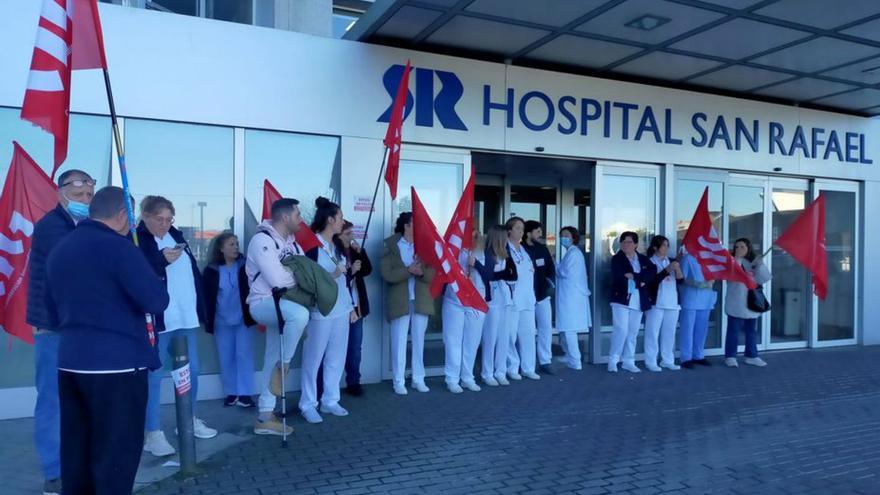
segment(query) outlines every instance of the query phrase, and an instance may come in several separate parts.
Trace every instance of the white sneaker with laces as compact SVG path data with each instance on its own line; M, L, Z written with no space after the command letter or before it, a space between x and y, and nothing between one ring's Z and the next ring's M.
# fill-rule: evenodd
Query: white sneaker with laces
M145 435L145 440L143 450L148 452L157 457L163 457L172 455L176 453L176 451L167 440L163 431L159 430L157 431L147 432Z
M315 408L310 408L302 411L301 410L301 414L306 421L311 424L317 424L323 422L323 419Z
M676 365L673 363L661 362L660 366L667 369L671 370L676 371L681 369L680 366Z
M422 393L425 393L430 391L430 390L423 381L413 381L412 384L412 388L413 388Z
M641 369L637 367L634 363L627 363L626 362L621 366L621 368L632 373L640 373Z
M726 358L724 362L727 367L731 367L735 368L738 367L738 363L736 358Z
M462 383L464 387L464 388L468 390L473 392L477 392L481 391L481 387L478 386L475 381L466 381ZM497 383L496 381L496 385L497 387Z
M199 418L194 418L194 437L201 439L208 439L216 437L218 433L218 430L211 428L206 425L205 421Z
M767 364L764 360L759 357L755 357L753 358L747 358L744 360L746 364L753 366L759 367L763 367L767 366Z
M447 387L450 392L454 394L459 394L463 392L463 388L457 383L447 383Z
M348 411L337 403L330 405L326 405L322 404L320 407L320 413L331 414L340 417L344 417L349 415Z
M400 395L406 395L409 393L404 385L394 385L394 390L395 394Z

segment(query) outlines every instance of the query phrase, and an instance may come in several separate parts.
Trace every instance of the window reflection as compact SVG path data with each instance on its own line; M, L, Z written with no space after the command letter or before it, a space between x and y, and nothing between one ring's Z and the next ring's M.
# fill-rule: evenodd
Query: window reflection
M806 269L786 252L773 245L772 258L773 277L771 299L771 342L794 342L808 340L810 331L808 315L811 287L810 274ZM774 189L772 195L772 221L773 239L778 239L791 225L803 211L807 203L807 192L803 190L790 190Z
M855 272L852 268L855 264L856 195L854 192L822 190L826 200L826 247L828 255L828 292L826 300L819 301L818 328L818 337L820 341L850 339L855 338Z

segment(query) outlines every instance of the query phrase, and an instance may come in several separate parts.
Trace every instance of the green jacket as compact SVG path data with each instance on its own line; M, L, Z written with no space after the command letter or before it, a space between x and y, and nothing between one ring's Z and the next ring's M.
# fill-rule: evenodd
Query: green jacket
M330 274L313 260L305 256L289 256L282 260L282 265L291 271L297 284L288 290L283 297L307 308L313 308L317 306L318 311L324 316L328 315L335 305L338 294L338 286Z
M409 304L408 281L411 275L402 261L398 242L401 238L401 234L395 234L385 239L380 266L381 276L388 285L388 291L386 295L386 314L389 321L402 317L409 313ZM430 286L435 274L434 268L424 267L424 275L415 278L415 312L430 316L435 315L435 303L430 294Z

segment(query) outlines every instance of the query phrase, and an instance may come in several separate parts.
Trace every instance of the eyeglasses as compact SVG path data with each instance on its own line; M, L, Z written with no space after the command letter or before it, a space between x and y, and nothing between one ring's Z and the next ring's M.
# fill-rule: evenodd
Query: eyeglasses
M168 217L152 216L151 218L160 224L165 224L170 225L174 224L176 218L172 217Z
M63 188L71 185L75 187L82 187L86 185L94 187L96 185L96 181L93 179L77 179L66 182L59 187Z

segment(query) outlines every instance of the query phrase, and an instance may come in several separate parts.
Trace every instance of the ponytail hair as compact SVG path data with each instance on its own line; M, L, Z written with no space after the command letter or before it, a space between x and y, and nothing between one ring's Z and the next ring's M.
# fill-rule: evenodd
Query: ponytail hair
M335 217L339 212L341 207L324 197L318 197L315 201L316 210L310 226L311 230L317 233L322 231L326 228L330 218Z

